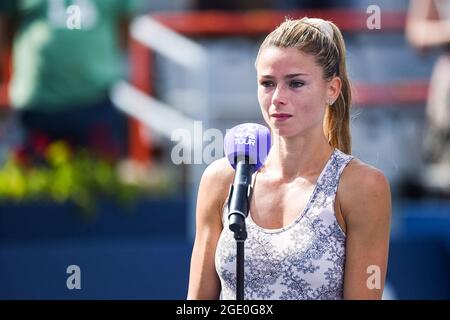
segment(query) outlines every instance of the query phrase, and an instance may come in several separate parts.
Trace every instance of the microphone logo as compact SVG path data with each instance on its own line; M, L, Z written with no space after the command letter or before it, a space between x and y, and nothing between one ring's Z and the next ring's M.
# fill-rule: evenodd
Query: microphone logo
M257 125L253 124L245 124L238 126L234 137L234 141L235 145L246 145L255 146L256 142L256 137L258 128Z

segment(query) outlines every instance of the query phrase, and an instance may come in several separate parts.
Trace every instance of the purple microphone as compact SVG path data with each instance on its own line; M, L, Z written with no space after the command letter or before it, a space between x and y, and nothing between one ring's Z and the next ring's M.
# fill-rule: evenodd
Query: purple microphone
M228 212L229 226L230 230L234 232L234 237L236 241L236 300L244 300L244 243L247 237L245 222L248 213L250 201L252 194L251 178L255 171L262 167L269 152L271 145L270 133L269 129L261 125L252 123L246 123L234 127L226 133L224 144L224 148L225 154L232 167L236 170L233 183L230 187L228 199Z
M224 151L228 160L234 169L236 169L238 161L241 159L255 166L254 171L258 170L263 165L271 146L270 130L265 126L253 123L244 123L236 126L229 130L226 135L224 141Z
M249 204L252 192L251 188L251 177L255 171L262 167L269 152L271 145L270 132L267 127L253 123L246 123L234 127L226 133L224 144L224 149L226 157L232 166L236 171L233 184L231 184L228 201L228 209L229 227L235 234L235 239L246 240L245 219L248 214Z

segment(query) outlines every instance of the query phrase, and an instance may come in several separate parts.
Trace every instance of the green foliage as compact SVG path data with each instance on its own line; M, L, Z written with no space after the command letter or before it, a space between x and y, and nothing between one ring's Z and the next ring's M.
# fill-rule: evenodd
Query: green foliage
M146 183L127 182L120 178L119 163L96 156L85 150L72 150L64 141L57 141L48 145L45 149L39 160L26 161L16 154L12 153L0 168L0 201L12 201L16 202L48 200L58 202L65 202L70 201L76 204L86 213L94 213L97 201L104 198L112 198L124 205L132 205L139 197L168 195L173 189L172 178L162 176Z

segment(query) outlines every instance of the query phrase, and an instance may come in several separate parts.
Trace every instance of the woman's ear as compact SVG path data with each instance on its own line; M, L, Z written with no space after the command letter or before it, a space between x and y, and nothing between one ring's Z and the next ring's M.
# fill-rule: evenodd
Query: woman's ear
M334 103L338 98L341 91L342 83L342 81L338 76L334 76L332 80L328 82L327 95L327 101L332 103L329 103L330 105Z

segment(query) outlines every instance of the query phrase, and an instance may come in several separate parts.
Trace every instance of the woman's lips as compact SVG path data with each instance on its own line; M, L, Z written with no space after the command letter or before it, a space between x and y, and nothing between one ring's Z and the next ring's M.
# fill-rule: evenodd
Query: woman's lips
M272 117L276 120L274 121L284 121L292 117L292 115L283 113L274 113L276 114L272 114L271 117Z

